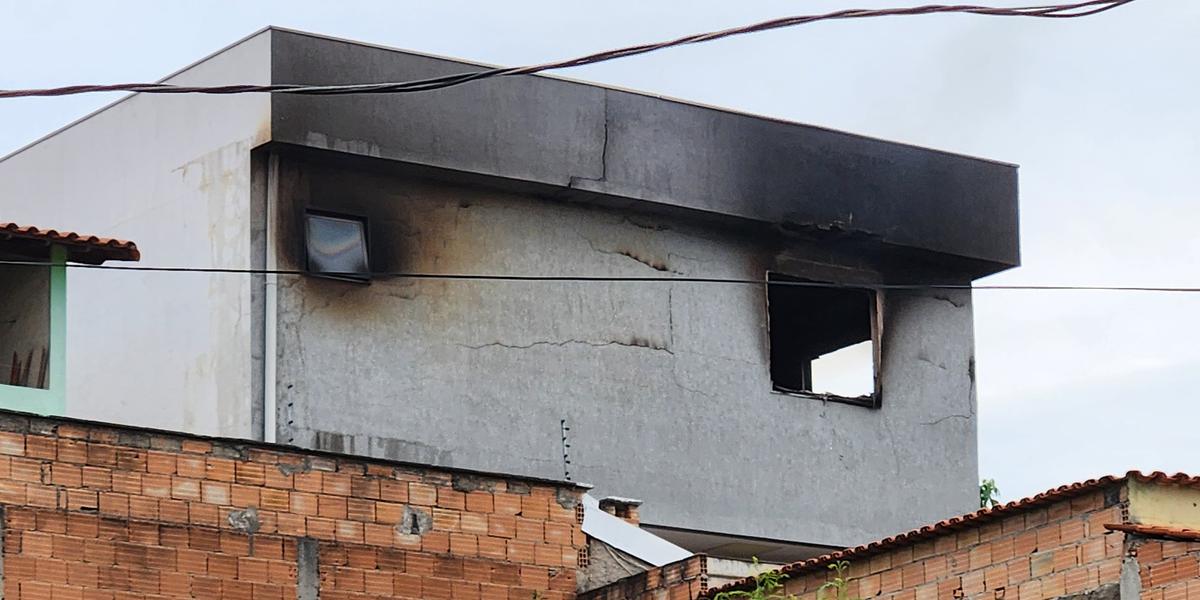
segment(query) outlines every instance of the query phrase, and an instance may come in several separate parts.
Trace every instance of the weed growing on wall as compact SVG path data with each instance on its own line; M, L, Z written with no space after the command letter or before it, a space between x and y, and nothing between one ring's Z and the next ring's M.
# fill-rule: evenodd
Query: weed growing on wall
M835 572L834 578L821 586L817 592L818 600L826 600L826 595L831 589L835 592L832 600L860 600L857 598L850 598L848 591L848 583L846 577L846 572L849 568L850 562L844 561L837 561L832 564L828 565L829 569Z
M769 570L755 576L755 589L750 591L728 591L717 594L714 600L794 600L796 595L786 595L782 593L783 581L788 577L777 570ZM756 568L759 563L758 558L753 559Z
M998 497L1000 493L993 479L985 479L981 481L979 490L980 494L980 508L989 508L994 507L1000 504Z
M783 594L783 581L788 577L777 570L771 570L755 576L755 589L750 591L735 591L721 592L715 596L714 600L796 600L797 596L793 594ZM823 584L817 591L818 600L861 600L859 597L850 597L848 582L846 575L850 566L850 562L842 560L827 566L834 574L834 578ZM833 593L832 597L827 596L831 590ZM758 561L755 557L754 562L758 566Z

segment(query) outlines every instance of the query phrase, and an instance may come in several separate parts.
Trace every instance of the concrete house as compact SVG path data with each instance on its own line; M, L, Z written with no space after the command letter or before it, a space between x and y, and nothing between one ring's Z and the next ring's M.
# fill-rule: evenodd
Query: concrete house
M67 263L101 265L108 261L137 261L140 253L133 242L11 223L0 222L0 277L3 293L0 297L0 378L0 406L42 414L60 414L65 411L67 366L65 360L66 341ZM92 302L103 303L105 299L91 298Z
M325 97L254 94L227 96L129 96L0 160L0 219L45 223L137 240L147 266L218 270L187 272L68 269L65 415L446 466L588 482L596 494L637 497L643 527L694 552L790 561L970 510L978 502L972 308L970 289L902 287L909 284L961 285L1019 264L1015 166L554 77L526 76L487 80L430 93ZM325 84L398 81L476 70L478 65L271 27L166 78L176 84Z

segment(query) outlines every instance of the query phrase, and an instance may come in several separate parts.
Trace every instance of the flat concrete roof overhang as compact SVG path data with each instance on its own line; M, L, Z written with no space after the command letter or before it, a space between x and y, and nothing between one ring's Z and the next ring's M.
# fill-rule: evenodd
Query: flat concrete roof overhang
M1019 265L1017 168L1012 165L553 77L519 76L491 79L433 92L381 95L320 96L274 95L271 108L272 142L371 157L492 181L555 190L556 197L617 201L648 210L679 210L790 231L847 234L898 266L911 259L931 264L948 278L975 278ZM271 29L271 70L273 83L329 84L401 81L477 70L480 65L280 29Z

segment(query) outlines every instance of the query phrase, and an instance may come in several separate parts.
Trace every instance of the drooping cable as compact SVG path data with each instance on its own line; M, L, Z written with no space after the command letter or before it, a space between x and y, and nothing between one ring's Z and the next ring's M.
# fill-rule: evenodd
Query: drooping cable
M46 97L117 91L159 94L217 94L276 93L322 95L410 93L435 90L495 77L533 74L546 71L578 67L685 45L708 42L728 37L801 25L822 21L898 16L958 13L991 16L1046 18L1078 18L1098 14L1130 3L1135 0L1088 0L1071 4L1003 8L974 5L933 5L880 9L848 9L821 14L784 17L740 27L690 35L666 41L631 46L549 63L519 67L495 68L412 81L319 86L292 84L253 85L243 84L215 86L181 86L163 83L132 83L101 85L75 85L51 88L0 90L0 98Z

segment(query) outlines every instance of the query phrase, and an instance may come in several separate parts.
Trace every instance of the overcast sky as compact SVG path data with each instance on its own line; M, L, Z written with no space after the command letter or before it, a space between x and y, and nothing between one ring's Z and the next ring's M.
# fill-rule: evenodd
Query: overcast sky
M1020 164L1023 266L979 284L1200 285L1200 1L1140 0L1129 6L1088 19L1043 21L962 16L928 16L820 24L714 42L565 72L568 76ZM844 8L911 5L914 1L808 0L729 2L725 0L568 2L218 1L65 2L0 0L0 88L155 80L269 24L491 63L527 64L787 15ZM982 475L996 479L1006 500L1077 480L1131 468L1200 471L1200 295L982 291L975 293ZM79 98L0 100L0 156L114 99L93 94Z

